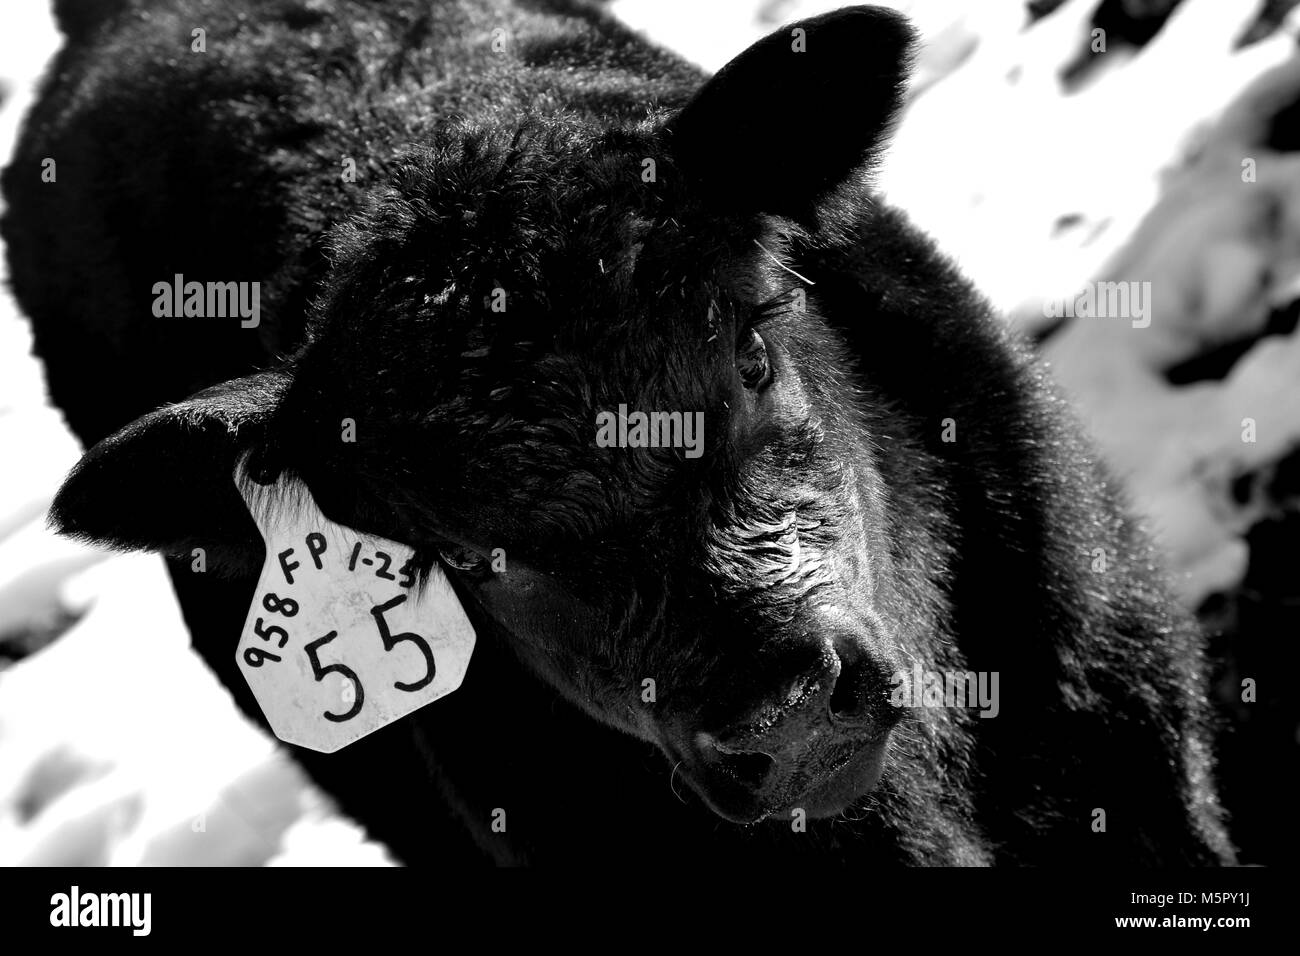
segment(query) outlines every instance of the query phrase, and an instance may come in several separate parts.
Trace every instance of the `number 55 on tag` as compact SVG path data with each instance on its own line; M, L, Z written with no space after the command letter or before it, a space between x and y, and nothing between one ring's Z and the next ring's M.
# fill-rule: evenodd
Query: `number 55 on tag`
M474 630L442 570L436 564L422 588L417 580L412 548L331 522L322 514L306 486L281 478L268 487L241 478L237 467L234 478L266 543L266 559L237 648L237 662L273 732L282 741L329 754L459 688L475 643Z

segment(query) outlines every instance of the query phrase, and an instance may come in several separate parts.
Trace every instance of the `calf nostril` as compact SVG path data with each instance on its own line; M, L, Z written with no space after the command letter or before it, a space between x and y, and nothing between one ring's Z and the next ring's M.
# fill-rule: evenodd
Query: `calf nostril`
M756 789L762 785L774 765L774 759L767 754L758 752L728 752L715 743L717 766L745 787Z
M829 702L829 706L832 717L840 720L856 718L863 709L863 703L851 679L853 675L850 671L845 670L838 676Z
M887 695L888 681L883 678L879 664L862 648L847 641L843 646L837 646L836 650L841 664L828 704L832 719L844 722L859 722L872 718L882 695Z

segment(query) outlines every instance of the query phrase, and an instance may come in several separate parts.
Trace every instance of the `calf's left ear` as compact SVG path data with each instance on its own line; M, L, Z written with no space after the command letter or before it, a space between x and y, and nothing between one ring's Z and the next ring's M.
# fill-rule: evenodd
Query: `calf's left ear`
M670 149L684 173L693 179L706 200L735 211L769 213L809 222L820 198L872 163L885 142L901 101L916 34L903 16L886 8L857 5L791 24L758 41L722 68L664 127Z
M173 555L187 554L201 547L214 568L237 568L261 561L262 541L232 478L236 462L243 453L260 447L289 378L286 372L268 372L233 380L143 416L89 450L66 479L50 509L50 524L63 534L121 549L156 551Z

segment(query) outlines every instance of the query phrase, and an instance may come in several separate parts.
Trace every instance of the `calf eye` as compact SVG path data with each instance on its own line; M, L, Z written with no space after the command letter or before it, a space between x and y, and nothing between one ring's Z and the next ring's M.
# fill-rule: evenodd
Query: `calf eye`
M764 340L758 332L751 328L742 333L736 350L736 366L743 385L750 390L758 390L766 386L771 381L771 368Z

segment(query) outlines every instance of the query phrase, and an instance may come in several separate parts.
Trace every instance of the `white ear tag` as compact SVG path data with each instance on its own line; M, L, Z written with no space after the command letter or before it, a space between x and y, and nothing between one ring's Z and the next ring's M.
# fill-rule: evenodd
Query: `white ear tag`
M236 650L237 662L275 735L282 741L327 754L338 750L460 687L475 643L475 633L444 572L435 565L423 589L417 587L411 547L332 523L322 514L305 485L280 479L272 486L240 482L236 468L236 483L267 545L266 561Z

